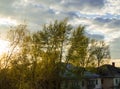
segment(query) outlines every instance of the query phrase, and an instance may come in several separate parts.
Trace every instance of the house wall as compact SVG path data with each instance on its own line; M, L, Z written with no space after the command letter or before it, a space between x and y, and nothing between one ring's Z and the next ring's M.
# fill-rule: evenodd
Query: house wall
M105 89L114 89L112 88L114 85L113 78L104 78L101 80L102 84L102 88Z
M83 81L79 81L80 89L87 89L87 86L86 88L87 84L85 80L81 80Z
M96 78L87 80L86 81L87 86L86 84L87 87L84 89L102 89L101 83L101 79L99 78Z
M62 81L61 88L62 89L102 89L101 80L100 78L95 78L93 79L83 79L82 81L78 80L66 80Z
M102 89L101 80L102 79L98 78L97 77L95 85L95 89Z
M69 79L67 80L63 80L61 84L61 89L81 89L80 84L82 83L80 81L72 79L71 80ZM82 87L82 89L83 89L83 88Z
M120 84L120 78L114 78L113 81L113 85L115 86L119 86Z

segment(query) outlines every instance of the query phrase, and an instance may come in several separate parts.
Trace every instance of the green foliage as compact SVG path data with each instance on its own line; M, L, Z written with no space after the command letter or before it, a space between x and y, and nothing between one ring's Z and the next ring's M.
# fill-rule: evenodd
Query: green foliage
M65 71L67 66L63 66L62 60L63 61L64 61L66 65L69 63L71 63L78 66L77 67L74 71L73 69L72 72L76 73L77 75L81 74L82 75L84 71L83 67L80 70L79 66L84 67L88 67L94 63L94 59L93 54L95 55L96 51L95 49L94 53L93 51L89 49L89 38L85 36L84 31L85 27L84 26L80 26L73 30L71 25L68 24L66 19L62 21L56 21L53 23L48 24L50 25L44 25L42 30L40 30L34 33L30 33L27 28L27 25L20 25L14 28L10 28L13 30L10 30L8 37L11 42L11 51L6 54L4 58L5 64L2 68L1 66L0 75L0 89L56 89L60 89L61 76ZM15 52L16 48L18 48L17 51L16 50Z
M72 61L73 64L74 62L77 66L81 66L84 67L86 62L85 61L86 58L88 45L89 39L85 36L84 31L84 26L79 26L78 28L74 30L72 35L71 42L70 46L71 44L71 46L69 50L68 58L71 62Z

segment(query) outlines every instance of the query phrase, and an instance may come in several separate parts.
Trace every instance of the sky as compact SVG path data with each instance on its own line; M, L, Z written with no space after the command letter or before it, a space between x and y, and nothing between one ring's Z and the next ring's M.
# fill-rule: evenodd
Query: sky
M15 26L20 24L24 22L25 21L28 25L31 30L31 31L35 31L39 30L42 26L44 24L48 24L52 21L57 20L62 20L67 17L69 19L68 23L69 23L76 27L77 26L81 24L86 26L86 27L85 31L89 37L94 38L101 40L105 40L110 46L111 58L114 59L120 59L120 14L120 0L0 0L0 33L2 34L6 34L10 26Z

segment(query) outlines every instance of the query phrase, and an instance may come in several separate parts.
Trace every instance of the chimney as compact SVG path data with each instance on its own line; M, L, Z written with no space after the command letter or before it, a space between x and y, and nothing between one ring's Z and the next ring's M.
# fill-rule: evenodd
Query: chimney
M115 62L112 62L112 66L115 67Z

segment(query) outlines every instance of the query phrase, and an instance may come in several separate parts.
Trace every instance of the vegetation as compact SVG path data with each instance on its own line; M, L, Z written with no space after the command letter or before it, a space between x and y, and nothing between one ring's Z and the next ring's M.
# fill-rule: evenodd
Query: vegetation
M63 74L66 67L67 66L63 66L63 62L66 64L71 63L74 65L84 67L84 68L92 66L96 58L97 60L98 58L99 64L103 57L102 52L103 54L103 49L99 51L101 53L97 53L99 49L94 45L90 46L89 44L93 43L92 42L84 33L84 26L80 26L73 30L72 26L66 22L68 20L64 20L59 22L57 21L48 25L44 25L42 29L36 32L32 33L31 34L27 28L27 25L20 25L10 29L8 37L11 43L10 51L7 53L0 59L5 61L1 61L0 78L0 89L60 89L60 84L62 80L62 74ZM79 72L84 72L83 70L79 70ZM102 48L106 47L103 44ZM95 48L94 49L94 50L91 49ZM97 55L100 54L102 55Z

